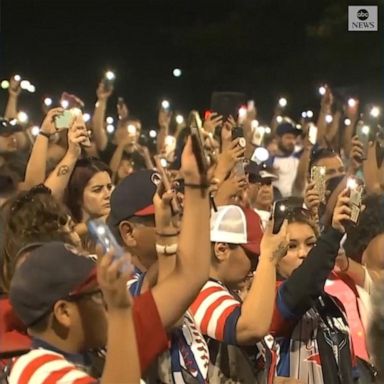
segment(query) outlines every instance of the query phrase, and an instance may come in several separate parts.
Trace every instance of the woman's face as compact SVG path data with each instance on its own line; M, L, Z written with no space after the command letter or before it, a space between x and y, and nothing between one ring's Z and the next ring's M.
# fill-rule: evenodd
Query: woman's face
M277 270L280 275L285 279L289 277L295 269L296 269L300 266L316 242L316 238L315 234L313 230L308 224L302 223L292 223L288 225L289 243L289 248L286 256L279 262Z
M110 198L113 186L108 172L104 171L95 174L89 181L84 190L83 195L83 205L82 203L83 216L85 220L89 217L94 218L102 217L108 215L110 211Z

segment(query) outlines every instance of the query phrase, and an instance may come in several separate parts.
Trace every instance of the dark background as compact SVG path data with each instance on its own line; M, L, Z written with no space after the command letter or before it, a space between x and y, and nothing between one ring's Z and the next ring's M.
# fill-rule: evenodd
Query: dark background
M35 95L24 93L19 104L39 121L39 103L46 94L57 99L63 90L75 93L87 102L86 111L92 111L96 86L105 69L110 68L117 72L116 91L109 107L112 112L117 95L125 97L133 114L142 118L147 126L155 124L157 104L164 97L169 98L176 109L184 112L193 107L203 110L209 106L211 92L215 90L242 91L255 100L262 120L269 120L276 100L283 95L288 98L290 114L296 119L303 109L318 109L317 87L324 81L343 91L345 97L359 95L363 102L383 102L383 48L381 7L384 1L302 0L188 0L103 0L99 1L73 0L1 0L0 79L6 78L17 72L37 86ZM347 32L348 5L379 5L379 32ZM183 69L183 77L174 78L171 71L176 67ZM0 89L0 107L4 107L6 92Z

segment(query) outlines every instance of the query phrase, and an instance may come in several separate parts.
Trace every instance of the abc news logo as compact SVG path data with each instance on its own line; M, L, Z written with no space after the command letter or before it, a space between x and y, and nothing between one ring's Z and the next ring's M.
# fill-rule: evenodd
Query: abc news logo
M377 31L378 29L377 6L348 6L348 31Z

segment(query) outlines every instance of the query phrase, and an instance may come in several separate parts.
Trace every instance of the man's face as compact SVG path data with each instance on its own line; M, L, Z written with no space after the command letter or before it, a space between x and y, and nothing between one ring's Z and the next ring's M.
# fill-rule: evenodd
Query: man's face
M319 160L313 165L326 167L326 181L327 181L332 178L345 175L345 168L341 159L339 156L333 156L331 157L327 157Z
M250 202L253 208L268 210L271 209L273 202L273 188L272 184L270 180L265 180L265 181L249 184L249 189L248 194Z
M294 152L296 141L296 135L295 135L291 133L287 133L282 135L282 136L278 138L278 146L280 150L286 154L290 154Z

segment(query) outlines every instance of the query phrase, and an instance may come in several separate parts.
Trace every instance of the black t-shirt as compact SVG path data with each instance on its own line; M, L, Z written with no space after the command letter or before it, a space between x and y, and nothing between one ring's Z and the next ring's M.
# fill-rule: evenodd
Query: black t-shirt
M128 158L132 161L134 170L138 170L147 169L144 157L139 153L137 151L130 153L126 151L125 152L124 158ZM99 156L101 160L105 163L109 165L112 158L117 148L117 145L109 141L107 145L103 151L99 151Z

